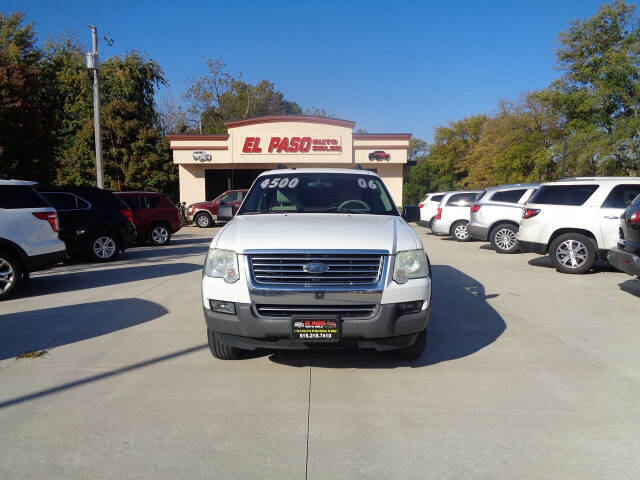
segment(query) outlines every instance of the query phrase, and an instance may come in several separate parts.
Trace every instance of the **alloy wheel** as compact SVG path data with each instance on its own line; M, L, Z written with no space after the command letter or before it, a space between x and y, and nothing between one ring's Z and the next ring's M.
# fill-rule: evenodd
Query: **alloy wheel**
M117 247L115 241L111 237L105 236L100 236L94 241L93 246L93 251L96 257L102 259L108 259L112 257L116 252Z
M461 224L455 227L454 234L458 239L465 240L468 236L467 225L465 224Z
M513 230L504 228L506 229L500 229L495 235L495 242L496 246L502 250L509 250L513 248L516 244L516 234Z
M0 293L4 293L8 291L12 287L15 282L16 274L11 265L11 264L4 259L0 257Z
M205 215L200 215L197 219L198 226L203 228L208 226L209 224L209 218Z
M559 244L555 253L558 261L567 268L572 269L576 269L582 266L587 260L589 256L589 253L586 246L581 242L577 240L573 240L569 239Z
M156 226L152 231L151 236L155 244L163 244L167 242L169 234L167 229L163 226Z

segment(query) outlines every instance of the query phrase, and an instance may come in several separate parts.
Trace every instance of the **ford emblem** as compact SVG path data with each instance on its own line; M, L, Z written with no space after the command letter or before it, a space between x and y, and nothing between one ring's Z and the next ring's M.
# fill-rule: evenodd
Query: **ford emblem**
M326 272L330 269L329 268L327 264L316 262L312 262L314 263L309 263L303 266L303 270L306 272L314 274L318 274Z

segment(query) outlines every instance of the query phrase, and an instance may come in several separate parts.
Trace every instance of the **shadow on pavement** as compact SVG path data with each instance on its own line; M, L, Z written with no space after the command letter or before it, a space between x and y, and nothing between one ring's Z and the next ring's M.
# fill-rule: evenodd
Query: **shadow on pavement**
M192 238L172 238L169 246L178 245L206 244L206 245L210 244L213 238L217 232L217 230L211 232L211 236Z
M528 260L528 264L535 267L554 268L548 256L544 255L546 256L541 256Z
M331 368L373 368L422 367L469 356L491 344L505 331L506 325L502 318L487 302L487 298L495 298L497 294L487 295L482 284L455 268L445 265L432 265L432 272L434 285L433 289L431 318L427 330L427 344L422 357L414 362L399 359L393 352L333 350L318 350L274 353L268 358L275 362L300 367L309 365L309 357L312 366Z
M613 272L620 272L612 266L612 265L605 261L597 260L593 268L583 274L591 274L604 271ZM550 260L548 255L544 255L546 256L541 256L528 260L528 264L535 267L540 267L544 268L555 269Z
M134 298L94 302L0 315L0 360L12 358L25 352L45 350L96 337L134 326L153 320L166 314L167 310L157 303Z
M4 401L0 401L0 409L5 408L21 403L37 399L49 395L105 379L152 365L158 363L166 361L204 349L208 348L207 344L201 344L147 360L84 378L63 384L33 393L9 399Z
M640 298L640 279L630 279L625 281L618 284L620 289L630 294Z
M18 294L16 298L34 297L47 294L68 292L138 281L148 279L177 275L202 269L200 265L188 263L159 263L154 265L132 266L126 266L96 270L82 270L69 273L56 273L52 270L53 275L44 275L32 278Z

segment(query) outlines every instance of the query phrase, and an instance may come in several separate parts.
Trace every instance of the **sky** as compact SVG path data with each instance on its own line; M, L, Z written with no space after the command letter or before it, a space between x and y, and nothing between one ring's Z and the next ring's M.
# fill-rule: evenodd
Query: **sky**
M101 59L135 50L142 52L160 64L170 85L158 93L180 99L190 79L205 73L207 58L222 59L230 72L253 84L267 78L286 98L306 107L317 106L335 117L351 120L370 133L411 133L430 142L435 127L470 115L493 112L499 99L516 99L524 92L543 88L560 75L555 64L558 32L566 29L572 20L591 17L603 2L590 0L482 1L461 0L439 1L249 1L240 2L137 0L122 1L50 0L0 0L0 11L24 11L28 22L34 22L41 43L62 33L73 34L89 49L90 41L89 23L97 26L100 37L106 33L113 39L112 47L101 41L99 45Z

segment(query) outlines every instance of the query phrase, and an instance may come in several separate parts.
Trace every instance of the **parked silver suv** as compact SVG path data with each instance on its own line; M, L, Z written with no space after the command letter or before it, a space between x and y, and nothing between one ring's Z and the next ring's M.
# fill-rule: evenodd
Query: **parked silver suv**
M469 234L472 238L490 242L493 249L500 253L514 253L519 251L516 237L519 227L523 206L540 185L538 184L511 184L486 189L478 201L470 206L470 222L467 228Z

